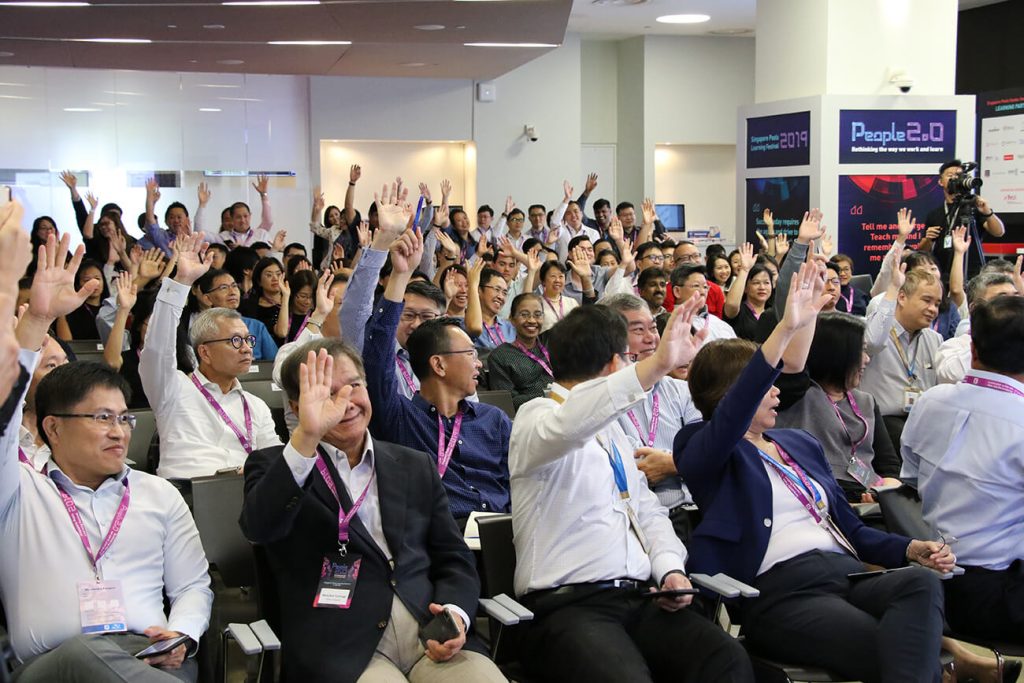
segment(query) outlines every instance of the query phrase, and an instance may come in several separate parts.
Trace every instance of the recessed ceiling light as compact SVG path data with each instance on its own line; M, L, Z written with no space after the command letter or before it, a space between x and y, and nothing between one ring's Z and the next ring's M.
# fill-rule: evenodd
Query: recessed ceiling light
M352 45L351 41L312 40L296 40L294 41L268 41L267 45L302 46L321 46L344 45Z
M710 16L705 14L676 14L674 15L665 15L656 18L657 23L673 24L694 24L706 22L710 20Z
M196 88L197 87L209 88L224 89L237 89L242 87L241 85L223 84L197 84Z
M427 66L427 63L421 62L407 62L399 64L399 66L413 68L423 67Z
M229 101L252 102L260 102L263 100L256 98L248 98L240 97L242 98L230 97L218 97L217 99L224 101Z
M9 87L27 87L27 84L22 83L8 82L0 82L0 86Z
M479 43L464 43L464 46L471 47L484 47L507 48L551 48L558 47L558 44L540 43L503 43L481 42Z
M167 28L172 29L176 29L178 25L174 24L169 24L168 23Z
M414 28L418 30L425 31L436 31L443 30L447 27L445 25L437 24L423 24L419 25L415 25Z
M115 104L110 102L91 102L90 104L101 107L111 107L115 106Z
M283 6L306 5L317 5L321 4L320 0L236 0L232 1L221 2L223 5L230 6Z
M224 24L204 24L202 28L209 30L222 30L226 28Z
M128 91L101 91L105 94L109 94L119 96L143 96L143 93Z
M244 64L244 60L238 59L225 59L221 60L217 60L217 63L223 65L239 65Z
M87 7L91 4L87 2L69 2L53 1L49 2L43 1L33 1L29 2L0 2L0 6L19 6L26 7L49 8L72 7Z
M712 30L707 33L711 35L728 36L733 36L746 35L754 33L754 29L748 28L733 28L731 29L722 29Z
M223 110L219 108L199 108L199 110L197 111L204 112L220 112Z
M98 112L103 110L98 108L80 107L67 107L62 110L68 112Z
M149 39L129 38L79 38L77 39L66 39L72 42L104 43L125 44L148 44L153 42Z
M30 100L34 98L28 96L12 95L0 95L0 99L23 100Z
M7 58L12 57L16 54L15 53L7 51L0 51L0 58Z

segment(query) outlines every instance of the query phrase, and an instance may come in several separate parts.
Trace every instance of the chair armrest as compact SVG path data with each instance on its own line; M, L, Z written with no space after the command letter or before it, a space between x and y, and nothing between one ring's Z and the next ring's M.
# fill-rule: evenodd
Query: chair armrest
M493 597L494 601L517 616L520 621L528 621L534 619L534 613L508 595L503 593Z
M692 583L717 593L726 598L734 598L738 597L751 598L760 596L759 590L724 574L720 573L712 577L704 574L693 574L689 577Z
M261 644L263 652L281 650L281 642L276 634L265 619L249 624L250 628Z
M238 643L241 650L247 655L252 655L260 653L263 649L259 640L253 632L249 625L240 623L229 623L227 627L224 631L225 636L234 640Z
M483 598L479 600L479 604L488 615L490 617L494 619L504 626L513 626L519 623L519 617L510 610L491 599Z

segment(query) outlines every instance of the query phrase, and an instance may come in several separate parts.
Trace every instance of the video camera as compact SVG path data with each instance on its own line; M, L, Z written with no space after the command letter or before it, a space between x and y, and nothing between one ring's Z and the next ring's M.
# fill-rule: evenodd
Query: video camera
M977 193L983 185L982 179L975 174L978 167L977 163L973 162L967 162L963 164L962 171L948 180L946 186L946 190L949 194L963 203L965 199L973 203Z

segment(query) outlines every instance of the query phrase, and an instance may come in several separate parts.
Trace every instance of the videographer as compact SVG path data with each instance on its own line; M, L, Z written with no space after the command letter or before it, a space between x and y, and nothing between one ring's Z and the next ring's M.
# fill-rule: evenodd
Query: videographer
M965 172L965 165L957 158L942 164L939 170L939 184L944 190L944 205L933 210L925 218L926 233L918 247L919 251L932 251L939 265L944 286L948 287L950 269L953 258L952 229L961 224L961 219L973 202L978 227L983 227L985 232L995 237L1001 237L1005 232L1004 224L991 208L986 200L979 195L966 192L959 182L950 182ZM965 281L978 273L984 261L981 243L983 233L974 227L969 233L975 247L968 250L964 260L966 272ZM965 200L961 208L961 199Z

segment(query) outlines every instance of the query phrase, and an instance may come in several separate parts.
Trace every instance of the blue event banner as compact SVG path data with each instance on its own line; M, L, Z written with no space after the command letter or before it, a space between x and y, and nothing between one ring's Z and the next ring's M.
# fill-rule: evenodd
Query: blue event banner
M799 112L752 118L747 119L747 137L746 144L747 168L782 167L808 165L810 161L810 111Z
M940 163L955 157L956 129L956 110L842 110L840 114L839 159L840 164L861 163L881 164L900 163Z
M765 209L771 210L773 214L774 229L777 234L786 234L790 240L795 239L804 213L808 210L810 199L810 176L792 176L790 177L752 178L746 179L746 188L745 211L746 216L744 240L758 247L757 231L766 234L766 227L763 220L763 213Z

